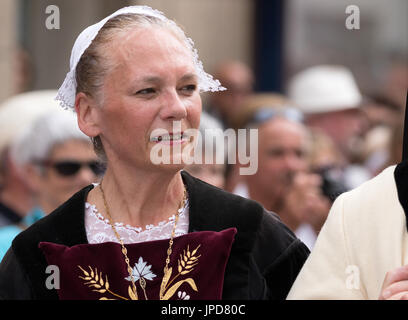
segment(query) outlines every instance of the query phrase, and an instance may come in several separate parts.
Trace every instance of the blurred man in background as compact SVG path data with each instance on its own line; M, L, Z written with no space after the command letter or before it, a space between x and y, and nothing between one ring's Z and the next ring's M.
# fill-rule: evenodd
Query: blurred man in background
M401 159L401 155L399 156L394 153L395 146L402 147L402 129L404 116L400 106L384 95L380 95L376 94L369 97L366 103L362 106L362 110L368 122L368 129L364 138L364 147L361 156L361 162L371 173L373 177L390 165L398 163Z
M237 186L234 192L239 195L250 198L259 202L268 210L276 212L287 226L311 249L318 233L326 218L331 202L322 194L321 185L322 181L319 175L310 173L307 156L309 139L307 129L301 122L301 113L294 109L288 108L273 108L265 106L255 111L248 128L258 128L258 170L254 175L242 176L241 181ZM312 226L310 221L314 222Z
M254 82L254 75L250 67L242 62L234 60L229 60L219 64L214 71L214 78L219 80L221 83L227 90L214 93L211 94L209 104L207 111L212 115L219 119L222 123L224 128L228 128L232 127L231 120L235 112L237 112L247 97L253 92Z
M406 91L408 87L408 59L407 52L405 49L403 53L397 54L396 52L390 60L390 64L387 71L386 70L385 77L383 83L382 93L389 99L399 106L402 111L404 110L406 98Z
M338 148L342 155L344 183L350 188L354 188L371 177L369 171L359 164L353 164L355 158L359 156L362 146L362 137L367 128L367 124L361 110L362 97L351 71L342 66L326 65L321 65L309 68L299 73L292 78L288 87L288 96L305 115L305 121L306 125L315 130L321 131L330 137Z

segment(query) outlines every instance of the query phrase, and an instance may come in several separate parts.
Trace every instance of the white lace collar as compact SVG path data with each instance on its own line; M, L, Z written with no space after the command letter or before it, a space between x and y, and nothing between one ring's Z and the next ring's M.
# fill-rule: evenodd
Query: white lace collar
M145 228L132 226L118 222L114 223L117 230L124 243L134 243L146 241L165 239L169 238L173 229L175 216L174 214L166 220L164 220L155 225L146 225ZM111 241L114 242L118 242L110 224L109 220L102 215L93 204L86 202L85 205L85 227L88 240L89 243L99 243ZM189 215L188 200L187 200L183 209L179 216L179 220L176 229L175 236L179 236L188 233L189 223Z
M114 223L115 227L120 228L125 228L139 233L145 231L150 230L154 228L162 228L164 225L169 224L173 224L175 217L175 215L171 215L167 220L163 220L159 222L159 223L155 225L151 224L146 225L145 228L130 226L132 225L122 223L120 222L116 222ZM85 208L86 210L90 210L89 212L96 216L96 217L107 225L110 226L110 221L101 214L96 207L96 206L86 202L85 204ZM183 219L186 213L185 212L188 207L188 200L187 200L183 209L179 215L179 219Z

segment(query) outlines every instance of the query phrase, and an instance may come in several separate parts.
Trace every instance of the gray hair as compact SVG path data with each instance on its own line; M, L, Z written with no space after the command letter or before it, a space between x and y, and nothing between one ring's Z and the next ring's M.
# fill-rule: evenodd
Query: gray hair
M22 166L28 164L32 164L38 161L45 160L50 154L55 146L71 140L79 140L90 143L88 136L81 132L78 126L75 114L71 112L57 110L50 113L45 114L41 116L20 134L11 146L11 156L18 165Z

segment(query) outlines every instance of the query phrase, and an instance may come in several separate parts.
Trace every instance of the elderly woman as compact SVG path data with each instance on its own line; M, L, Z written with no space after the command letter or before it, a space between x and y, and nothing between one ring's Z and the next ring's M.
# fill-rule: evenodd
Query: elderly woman
M71 197L73 193L95 181L104 171L93 151L89 138L80 131L75 118L71 113L56 110L40 117L22 132L11 147L11 155L20 169L35 198L35 206L18 225L7 226L0 229L0 260L10 246L13 239L21 230L26 228L39 219L43 217L45 213L49 213Z
M55 90L37 90L16 95L9 98L0 104L0 227L20 223L23 218L31 209L33 204L32 193L26 182L25 178L12 158L10 152L10 147L16 137L38 117L50 110L54 110L58 104L54 99L56 92Z
M191 41L175 23L151 8L134 6L121 9L95 25L89 27L80 34L72 50L70 70L58 96L65 106L75 108L80 129L93 140L96 151L106 162L106 172L100 184L87 186L52 213L17 236L0 267L0 297L7 299L131 299L136 300L203 299L284 299L308 254L308 250L279 220L275 214L266 211L258 203L232 195L199 180L182 171L185 162L179 160L191 152L194 139L185 134L199 127L201 107L200 91L220 90L220 84L204 71ZM50 264L59 271L51 275L45 271ZM168 161L157 162L153 155L161 155ZM49 278L58 276L58 282Z

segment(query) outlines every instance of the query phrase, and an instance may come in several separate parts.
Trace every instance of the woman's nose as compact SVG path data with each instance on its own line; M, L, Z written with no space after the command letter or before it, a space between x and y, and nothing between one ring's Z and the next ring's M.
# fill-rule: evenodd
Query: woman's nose
M176 90L174 90L164 95L162 104L161 113L162 118L168 120L166 119L175 120L180 120L186 117L187 115L187 111L185 103L181 97L178 94Z

